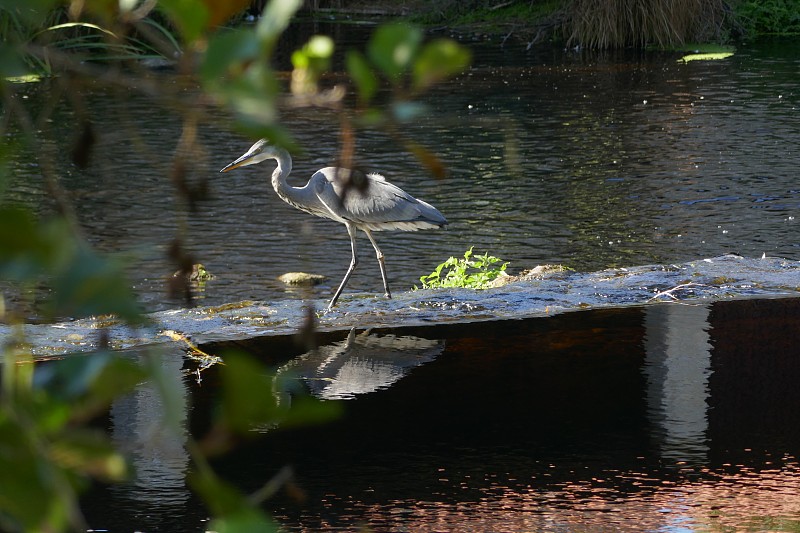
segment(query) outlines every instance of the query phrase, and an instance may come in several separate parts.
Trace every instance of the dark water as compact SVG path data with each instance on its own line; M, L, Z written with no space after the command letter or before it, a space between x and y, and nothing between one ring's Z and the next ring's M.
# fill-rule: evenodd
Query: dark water
M343 403L343 415L332 423L300 429L263 431L257 439L213 464L221 476L248 491L255 491L287 464L294 470L294 489L269 500L264 507L289 531L569 531L693 532L698 531L796 531L800 525L800 351L793 332L800 326L800 299L724 301L703 305L666 304L582 312L525 320L359 332L348 342L343 338L299 358L290 338L267 338L251 342L248 348L283 375L293 375L314 396ZM158 394L144 384L131 396L115 404L108 422L113 436L130 450L139 473L135 484L93 491L85 500L87 519L94 529L116 531L197 531L203 529L207 514L185 485L184 477L190 466L183 447L186 434L169 436L155 430L160 416ZM185 430L201 438L218 394L216 370L205 371L202 386L180 377L180 358L165 358L164 365L185 402Z
M800 163L797 77L800 70L800 46L747 45L725 61L680 63L674 54L606 55L542 49L527 51L519 44L474 41L475 64L467 74L426 94L427 112L402 130L439 155L449 171L446 180L435 180L393 137L382 131L358 131L358 164L380 172L415 195L437 206L451 223L447 231L378 234L394 291L406 290L450 255L460 256L470 245L511 262L510 272L546 263L562 263L577 270L683 261L734 252L750 256L798 257L796 218L800 202L797 168ZM98 140L89 168L82 172L69 163L66 140L76 135L74 113L61 97L50 120L41 122L44 144L59 151L57 170L71 195L87 237L101 249L134 254L131 278L146 308L151 311L182 304L165 298L164 279L177 269L167 258L168 243L184 228L186 248L216 276L198 295L207 305L246 299L296 298L275 278L286 271L312 271L332 278L315 295L326 298L350 263L347 233L339 224L309 216L282 203L267 184L268 164L222 175L216 171L246 150L251 141L229 131L230 118L213 113L202 116L198 134L204 151L192 158L188 178L193 183L209 180L211 198L188 215L170 191L171 158L181 132L181 119L169 104L130 91L83 87ZM339 120L331 111L284 109L281 120L307 152L295 156L295 184L302 184L314 170L337 161ZM12 162L8 196L30 204L47 203L39 166L30 154ZM383 292L369 241L361 239L361 263L349 286L350 292ZM320 26L317 30L334 32L344 48L363 42L370 28ZM46 103L47 85L18 89L38 109ZM303 39L292 31L290 47Z

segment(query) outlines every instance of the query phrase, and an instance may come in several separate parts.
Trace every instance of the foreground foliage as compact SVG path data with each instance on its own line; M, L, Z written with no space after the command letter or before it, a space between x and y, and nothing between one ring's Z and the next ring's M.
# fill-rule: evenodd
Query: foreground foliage
M207 196L206 178L192 178L198 146L198 132L219 108L235 118L234 128L254 137L267 137L280 144L293 144L292 133L279 122L278 95L284 92L270 64L278 39L300 7L301 0L272 0L255 26L234 29L219 27L250 1L174 0L138 3L89 0L62 3L55 0L9 0L0 5L0 90L3 101L2 134L11 141L0 146L0 320L13 333L1 341L0 401L0 529L7 531L46 531L87 530L77 497L94 479L113 483L131 476L129 461L102 430L89 428L89 421L107 411L111 403L144 382L152 383L164 407L157 433L184 435L181 399L177 397L174 378L165 374L160 360L165 354L152 350L127 358L111 351L108 333L99 325L93 356L72 355L57 364L37 362L25 338L25 323L32 314L40 320L96 317L98 324L121 324L134 329L148 323L125 275L125 256L98 253L83 234L68 192L62 185L55 154L70 153L76 173L91 166L97 137L89 117L92 103L84 98L81 83L108 85L123 95L139 90L179 116L183 127L174 147L171 172L162 180L166 195L171 185L177 198L175 239L163 244L180 275L164 272L167 285L191 304L191 289L187 284L196 259L187 248L187 218ZM336 87L321 83L335 53L331 39L317 35L292 55L291 105L333 108L339 114L343 163L353 160L354 138L360 128L382 128L392 133L435 174L443 169L433 153L400 134L398 124L414 119L424 109L409 102L434 84L465 69L470 60L470 52L450 39L427 40L419 27L387 23L376 30L365 51L351 50L344 55L350 82ZM287 481L286 471L278 472L250 496L219 477L209 466L208 457L227 452L236 442L254 436L253 428L307 424L337 416L338 406L299 396L282 403L276 389L279 385L266 367L246 354L226 353L219 367L221 390L215 418L207 434L189 438L184 445L194 466L187 482L206 503L213 518L209 528L218 531L270 531L279 527L259 506ZM7 162L13 150L32 154L49 205L11 206L4 193L10 180ZM59 76L59 90L44 109L29 109L10 79L30 79L32 74ZM72 142L48 129L60 97L74 110ZM148 71L138 60L153 54L171 60L180 77ZM135 149L142 134L133 130L125 149ZM378 104L375 97L382 84L392 95ZM10 135L7 129L12 122L23 132ZM296 326L313 335L313 323Z

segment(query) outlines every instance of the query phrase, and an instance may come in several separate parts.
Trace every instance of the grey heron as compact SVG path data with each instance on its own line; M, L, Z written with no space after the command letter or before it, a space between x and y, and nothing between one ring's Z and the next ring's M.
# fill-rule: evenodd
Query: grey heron
M336 303L358 263L357 255L356 234L359 229L365 233L375 250L381 273L386 297L391 298L385 267L384 256L372 235L373 231L393 230L414 231L421 229L441 228L447 224L445 217L433 206L412 196L386 180L382 175L375 173L363 175L354 170L327 166L315 172L304 187L290 186L286 181L292 169L292 158L285 149L271 144L265 139L260 139L246 153L220 170L224 172L272 159L278 163L272 174L271 183L278 196L287 203L310 214L343 223L346 227L350 238L352 255L349 267L327 308L329 312Z

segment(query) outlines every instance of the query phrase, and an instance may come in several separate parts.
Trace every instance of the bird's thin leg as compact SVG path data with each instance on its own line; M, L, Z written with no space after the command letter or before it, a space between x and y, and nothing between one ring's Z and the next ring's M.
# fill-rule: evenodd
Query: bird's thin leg
M346 225L350 237L352 254L350 265L343 279L335 293L326 310L330 311L335 305L349 279L356 267L358 262L357 256L356 237L357 228L348 223Z
M364 229L364 231L368 237L373 246L375 250L381 273L386 297L391 299L391 294L389 289L386 271L385 268L384 256L373 237L372 236L370 231Z

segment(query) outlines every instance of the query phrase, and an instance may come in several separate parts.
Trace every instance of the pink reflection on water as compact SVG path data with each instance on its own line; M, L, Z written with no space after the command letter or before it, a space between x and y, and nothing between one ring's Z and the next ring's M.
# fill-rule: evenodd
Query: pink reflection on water
M331 506L348 509L338 515L335 524L307 515L288 529L296 531L341 530L440 532L510 532L539 531L597 532L604 531L631 532L657 531L672 532L717 531L797 531L800 526L800 466L795 459L786 457L774 468L758 469L742 466L727 466L717 470L687 468L672 480L635 472L609 472L605 477L543 485L535 480L528 486L504 486L500 480L483 487L470 487L471 479L442 479L451 495L455 487L476 498L470 501L435 501L391 500L378 504L362 503L356 498L330 502Z

